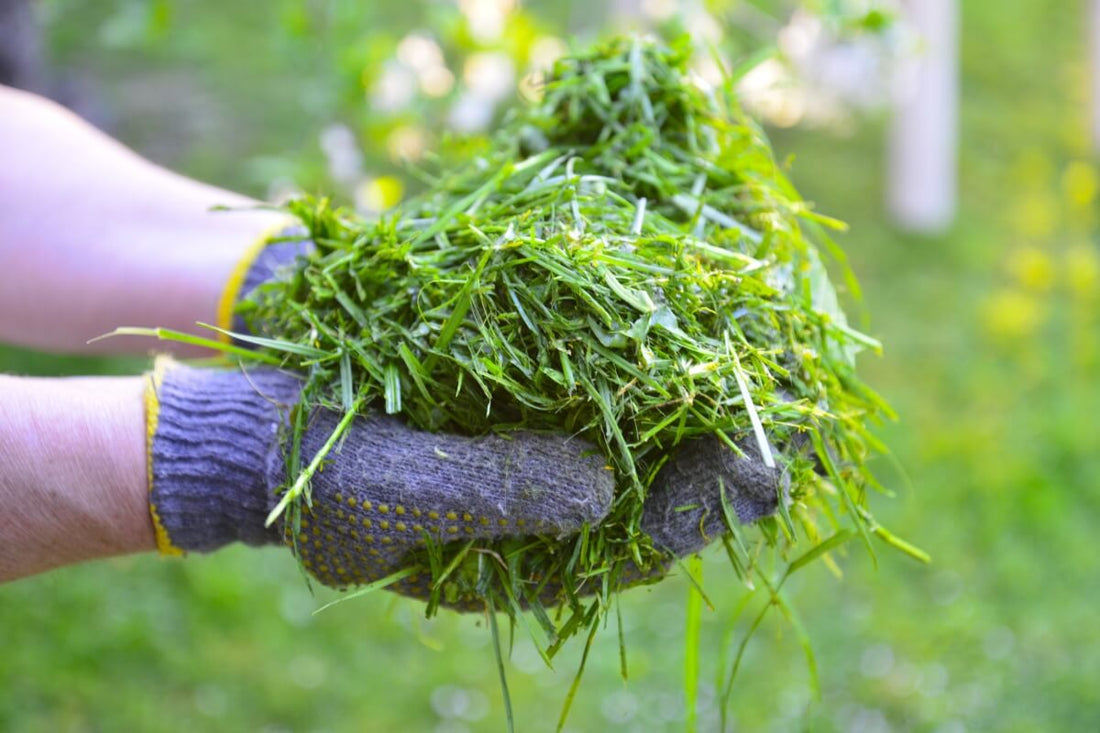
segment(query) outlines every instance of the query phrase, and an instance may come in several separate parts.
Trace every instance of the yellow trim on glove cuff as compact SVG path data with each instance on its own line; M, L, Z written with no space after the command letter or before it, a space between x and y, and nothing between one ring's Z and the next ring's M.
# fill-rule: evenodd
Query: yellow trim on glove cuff
M185 551L175 546L161 520L152 497L154 484L153 459L154 436L157 430L160 404L158 394L165 372L172 363L171 357L161 356L156 359L153 371L145 375L146 381L144 396L146 415L146 442L147 476L149 495L149 508L154 530L157 547L160 554L168 556L183 556Z
M275 238L283 232L296 221L290 218L268 228L247 248L241 258L233 268L219 300L217 311L217 326L225 331L231 330L234 310L241 293L241 289L248 273L259 254ZM231 339L226 333L218 332L218 339L224 343L229 343Z

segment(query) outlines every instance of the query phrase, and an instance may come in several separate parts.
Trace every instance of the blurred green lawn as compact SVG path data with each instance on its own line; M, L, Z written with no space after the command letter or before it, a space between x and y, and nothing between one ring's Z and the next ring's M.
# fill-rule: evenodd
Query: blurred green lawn
M774 134L780 156L794 156L792 175L806 197L853 225L843 242L864 285L871 332L886 344L886 357L862 362L870 382L895 403L902 420L880 430L910 479L883 460L880 476L899 496L871 498L883 523L933 553L928 568L881 548L877 568L854 543L839 581L818 565L793 578L789 587L818 655L823 697L812 703L804 659L789 625L771 619L751 643L729 708L738 730L1048 731L1100 729L1100 646L1096 642L1100 557L1093 533L1100 520L1100 385L1100 264L1096 236L1096 168L1087 142L1084 3L964 2L961 203L958 224L943 238L917 238L892 232L882 214L882 124L868 121L849 137L793 130ZM84 565L0 587L0 730L490 731L504 728L493 654L482 620L446 614L425 622L416 603L377 594L310 615L331 593L311 597L286 552L234 549L181 562L144 557ZM386 2L352 10L354 3L309 4L333 9L320 29L289 36L298 3L235 5L195 0L186 4L47 1L50 46L61 65L92 78L115 133L140 150L186 173L262 196L271 177L319 180L318 130L348 110L347 69L372 50L346 51L333 42L354 21L380 39L431 21L434 6ZM682 670L685 581L674 580L622 597L631 681L620 680L614 627L598 638L569 723L570 731L682 729ZM508 672L520 730L552 731L580 654L576 644L548 672L519 628ZM721 558L711 553L706 564L706 587L718 610L704 613L700 730L716 730L715 677L728 649L731 613L742 594ZM144 360L68 359L0 350L0 371L46 374L138 371ZM544 2L532 11L549 25L564 11ZM371 123L346 119L368 136Z

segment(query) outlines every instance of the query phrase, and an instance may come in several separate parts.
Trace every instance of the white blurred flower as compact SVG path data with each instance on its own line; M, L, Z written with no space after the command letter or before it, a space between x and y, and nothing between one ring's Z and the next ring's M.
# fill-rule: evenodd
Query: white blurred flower
M989 631L984 638L983 645L987 656L993 660L999 660L1007 658L1011 653L1015 645L1015 637L1012 631L1008 628L1004 626L998 626Z
M895 656L891 647L887 644L876 644L865 649L860 659L860 669L864 676L875 679L887 676L893 668L895 663Z
M946 668L942 664L934 663L925 667L921 675L920 681L918 685L918 690L924 697L936 697L944 693L948 686L949 678L949 674Z
M783 60L765 62L748 74L739 86L749 107L773 124L787 126L802 122L818 126L828 125L842 127L850 123L852 110L875 110L888 104L891 89L899 85L898 63L911 43L904 31L896 26L886 32L846 34L813 13L801 10L794 13L786 26L779 32L777 41ZM867 0L867 8L891 9L895 4L892 0Z
M648 18L655 21L665 21L672 17L678 10L677 0L642 0L641 8L644 15Z
M535 645L530 639L525 637L516 639L512 649L510 664L525 675L535 675L546 670L547 668Z
M494 109L492 102L468 91L463 91L453 105L448 118L450 127L461 133L474 133L486 129L492 120Z
M510 57L503 52L483 52L470 55L464 64L463 79L470 92L491 102L495 102L511 94L515 86L515 67Z
M399 42L396 53L397 60L415 73L421 90L425 94L432 97L445 96L454 87L454 75L445 65L443 52L438 43L429 36L418 33L410 33Z
M292 179L284 176L273 178L267 188L265 200L276 205L282 205L295 198L301 195L302 191ZM309 613L313 612L312 598L309 598ZM290 620L284 612L284 619L290 621Z
M433 710L443 720L456 719L468 722L476 722L484 718L489 712L490 708L488 700L482 692L476 689L447 684L433 689L430 696L430 703Z
M861 108L873 107L884 103L886 72L890 54L882 38L869 34L861 34L851 38L841 38L817 16L804 11L794 13L789 23L779 32L778 43L780 49L793 66L804 85L836 98L841 103Z
M720 63L710 54L697 56L693 64L693 69L700 78L707 86L703 88L713 89L721 86L724 79L725 73Z
M465 17L471 34L476 40L485 43L498 40L502 35L507 17L515 8L516 0L458 0L459 9Z
M739 93L747 106L769 122L781 127L788 127L797 124L802 120L805 110L805 101L804 94L796 85L788 69L776 59L768 59L755 67L744 76L738 86Z
M397 112L408 106L414 99L417 87L418 79L415 71L408 66L398 61L387 61L384 66L382 72L376 81L371 91L371 103L380 112Z
M354 188L354 198L357 211L366 216L375 216L391 208L401 200L404 190L402 182L394 176L382 176L378 177L363 177Z
M562 39L552 36L543 36L536 39L532 44L529 54L528 73L524 74L517 84L518 91L521 97L530 101L537 101L542 98L545 81L555 62L567 52L567 46Z
M465 88L452 106L449 117L450 124L457 131L467 133L482 131L488 126L492 119L496 103L514 92L516 88L516 76L515 67L510 57L500 52L484 52L473 54L467 58L463 68L463 80Z
M417 72L430 68L442 66L444 61L442 50L435 40L425 35L418 33L410 33L399 42L396 53L397 59Z
M530 66L535 70L549 71L557 60L567 52L567 46L562 39L552 36L542 36L535 40L530 49Z
M302 654L292 660L290 667L290 677L292 681L302 688L307 690L316 689L323 684L327 676L327 669L325 661L314 655Z
M784 127L799 124L845 128L851 124L853 111L878 109L888 103L891 90L900 86L899 62L915 45L899 22L882 32L849 32L811 12L799 9L778 33L777 42L781 58L763 62L747 74L739 84L739 91L748 108L771 124ZM851 0L847 7L853 15L875 9L890 12L897 7L897 0ZM705 63L697 70L705 78L710 79Z
M633 720L637 715L641 706L637 696L627 690L619 690L605 696L601 705L601 712L608 721L614 724L622 724Z
M448 68L441 66L428 68L419 74L420 89L427 95L431 97L440 97L444 96L451 91L454 86L454 75Z
M391 158L397 161L408 161L415 162L421 158L427 146L427 137L424 129L417 126L402 126L393 130L387 138L387 149Z
M397 61L406 66L416 75L421 91L430 97L442 97L454 87L454 76L443 62L443 50L431 37L421 33L409 33L397 45Z
M718 20L703 7L702 3L693 3L683 12L683 22L693 41L696 46L704 46L708 44L717 44L723 37L724 33L722 25Z
M320 134L320 145L326 158L329 174L336 181L342 183L352 183L359 179L361 175L363 157L354 133L345 125L338 123L334 123L325 127Z

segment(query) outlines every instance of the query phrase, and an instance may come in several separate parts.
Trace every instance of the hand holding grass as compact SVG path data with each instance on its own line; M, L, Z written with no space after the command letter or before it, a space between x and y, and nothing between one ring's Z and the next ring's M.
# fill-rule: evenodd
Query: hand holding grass
M324 585L343 587L392 582L394 591L428 599L432 577L423 552L427 538L440 543L467 543L475 539L503 541L540 537L554 542L596 525L608 514L614 486L614 476L589 443L567 437L526 432L473 438L414 430L391 416L346 417L326 409L299 408L301 382L293 376L265 368L248 371L195 369L162 360L146 388L150 501L161 552L210 551L237 540L254 545L284 543L292 547L306 570ZM646 513L647 529L662 546L679 555L694 551L722 532L713 522L722 504L714 492L723 480L742 519L748 521L775 510L775 483L717 442L700 441L683 451L684 461L669 463L655 485L652 511ZM320 452L328 456L311 477L311 501L298 512L269 523L290 463L305 463ZM479 611L484 601L452 592L444 604ZM304 421L299 445L289 439L292 420ZM542 592L545 604L565 600ZM577 580L576 592L585 592L584 580Z

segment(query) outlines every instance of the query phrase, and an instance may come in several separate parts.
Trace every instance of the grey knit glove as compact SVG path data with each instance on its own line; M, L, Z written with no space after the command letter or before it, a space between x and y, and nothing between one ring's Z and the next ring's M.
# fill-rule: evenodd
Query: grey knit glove
M787 498L788 478L780 469L766 467L755 444L747 441L738 444L742 454L737 454L716 437L707 436L684 444L659 472L650 488L643 508L642 527L661 554L653 564L642 568L629 561L625 565L616 579L621 588L658 582L674 568L678 560L700 551L727 532L727 526L721 491L725 489L725 502L737 523L748 524L775 513L779 502ZM558 580L553 578L540 585L539 599L544 607L553 607L569 597ZM578 595L594 592L595 588L590 585L580 588ZM538 583L538 577L530 575L528 581ZM520 598L520 605L526 607L526 599Z
M399 570L409 550L423 543L425 534L443 541L475 538L496 539L534 535L562 537L579 532L585 523L596 524L605 516L612 498L615 478L605 463L584 441L530 433L473 438L416 431L393 417L358 417L312 481L312 507L304 511L298 535L280 523L268 529L263 526L286 476L283 431L289 409L297 400L301 384L296 378L274 370L234 371L190 368L162 360L151 378L146 398L149 433L150 506L161 552L210 551L236 540L254 545L284 542L296 546L304 567L323 584L339 587L369 583ZM308 461L331 435L340 415L317 409L300 443L303 460ZM429 578L408 577L395 589L426 597Z
M416 431L393 417L359 417L330 455L330 461L312 478L312 507L304 511L297 536L281 522L265 529L264 522L276 502L276 489L285 483L284 428L301 389L299 379L274 370L258 369L248 372L191 368L163 360L150 378L147 394L150 508L162 553L209 552L236 540L253 545L285 543L295 547L304 567L323 584L340 587L369 583L401 569L408 553L423 544L425 535L443 541L476 538L495 540L533 535L565 537L601 521L609 509L614 487L613 473L584 441L529 433L473 438ZM642 527L670 557L694 553L725 531L719 485L742 522L750 522L775 511L780 490L778 471L765 468L749 453L740 458L717 440L705 439L690 443L659 473L646 504ZM303 437L300 455L307 461L331 435L340 415L317 409ZM428 596L430 578L409 576L392 589L418 597ZM626 582L660 576L664 568L628 574Z

